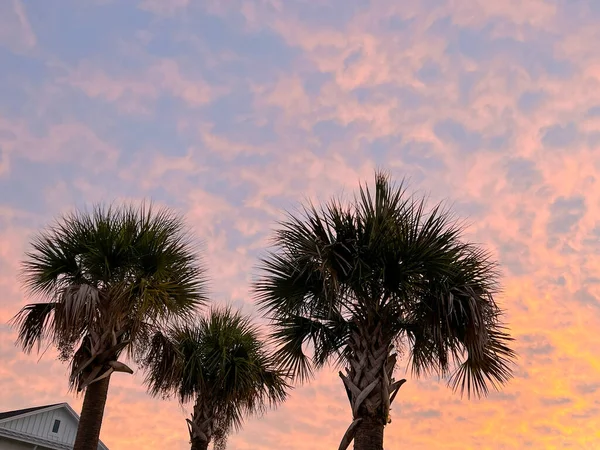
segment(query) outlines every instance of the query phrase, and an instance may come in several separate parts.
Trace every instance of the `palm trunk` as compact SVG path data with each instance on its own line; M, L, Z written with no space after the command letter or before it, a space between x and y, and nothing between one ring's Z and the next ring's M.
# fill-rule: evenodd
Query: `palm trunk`
M191 419L186 419L190 436L191 450L207 450L213 436L214 429L213 416L208 406L209 401L199 396L195 403Z
M358 427L357 427L354 439L354 450L383 450L384 427L384 423L380 420L370 417L368 417L363 419Z
M97 450L98 446L100 433L109 385L110 376L89 385L86 389L75 441L73 450Z
M191 450L208 450L209 443L208 442L198 438L193 438L191 441Z
M354 438L354 450L383 450L383 443L384 428L389 419L390 405L394 398L398 389L405 380L395 381L392 377L396 361L396 356L390 354L393 347L390 340L384 337L380 326L370 327L359 325L359 330L352 333L348 346L350 350L349 366L346 370L346 375L339 373L345 386L354 419L340 443L339 450L346 450Z

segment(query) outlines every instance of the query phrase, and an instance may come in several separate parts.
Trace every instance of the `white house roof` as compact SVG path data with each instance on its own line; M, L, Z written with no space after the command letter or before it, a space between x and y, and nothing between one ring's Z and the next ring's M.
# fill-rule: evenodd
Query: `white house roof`
M5 412L0 412L0 436L11 439L45 447L55 450L68 450L72 449L79 420L79 416L75 412L66 402ZM109 450L101 441L98 446L98 450Z

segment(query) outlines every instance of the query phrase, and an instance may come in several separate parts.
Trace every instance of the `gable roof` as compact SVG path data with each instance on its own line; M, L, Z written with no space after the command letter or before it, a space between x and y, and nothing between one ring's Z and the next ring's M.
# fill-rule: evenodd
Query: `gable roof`
M79 420L79 416L71 407L68 403L64 402L62 403L52 404L43 406L33 407L4 412L0 412L0 435L13 435L18 438L24 438L29 439L33 437L20 432L18 433L4 429L2 424L7 424L15 420L19 420L29 416L34 416L38 414L43 414L49 411L59 409L63 409L67 411L78 424ZM62 449L65 444L58 444L54 442L43 442L39 439L34 439L38 442L26 441L43 445L52 444L60 445ZM99 450L109 450L100 439L98 447ZM51 448L56 448L52 446Z
M23 409L4 412L0 412L0 421L17 416L35 412L41 410L52 407L60 405L61 404L52 404L43 406L27 408Z

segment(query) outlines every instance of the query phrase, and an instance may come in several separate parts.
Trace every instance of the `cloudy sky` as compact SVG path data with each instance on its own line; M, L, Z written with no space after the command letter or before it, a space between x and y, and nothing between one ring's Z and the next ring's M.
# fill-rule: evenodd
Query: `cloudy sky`
M470 221L469 238L484 244L502 262L504 292L500 300L508 315L520 357L514 380L503 391L473 402L452 393L441 379L408 379L393 407L393 422L386 430L386 449L598 449L600 445L600 179L600 3L595 0L425 0L406 2L386 0L1 0L0 5L0 357L0 411L67 400L78 410L82 401L67 392L67 369L49 349L43 356L21 354L13 345L15 334L5 323L26 301L17 280L18 265L33 233L59 213L100 201L152 199L183 211L204 246L215 302L227 302L256 313L249 291L257 260L281 211L309 197L317 201L355 190L359 181L371 180L375 167L385 168L397 178L409 177L412 189L452 203L456 212ZM295 391L284 407L251 421L230 440L230 450L335 449L349 422L350 413L342 384L331 368ZM149 399L138 374L113 376L101 438L113 450L135 448L188 449L184 410L175 402Z

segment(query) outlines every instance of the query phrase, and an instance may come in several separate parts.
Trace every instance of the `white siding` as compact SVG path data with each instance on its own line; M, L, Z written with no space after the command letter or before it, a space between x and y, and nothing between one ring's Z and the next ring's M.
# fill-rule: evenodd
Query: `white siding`
M59 408L52 410L35 414L1 424L0 427L38 437L48 440L71 445L74 443L77 425L72 416L63 408ZM55 420L60 420L60 425L57 433L53 433L52 430Z
M0 450L30 450L34 448L34 445L21 442L2 437L0 437Z
M31 444L15 440L0 436L0 450L33 450L34 448L37 450L51 450L47 448L39 445Z

